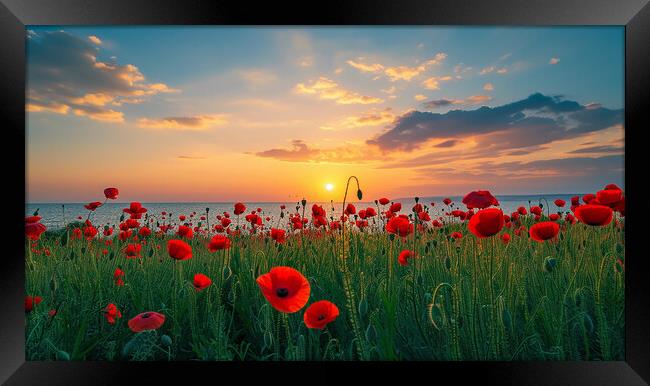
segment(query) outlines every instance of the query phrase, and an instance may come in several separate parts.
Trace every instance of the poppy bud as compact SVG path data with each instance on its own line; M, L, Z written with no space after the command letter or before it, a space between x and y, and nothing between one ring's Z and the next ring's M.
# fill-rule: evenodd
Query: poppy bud
M307 200L303 198L301 201L302 206L305 207L307 202Z
M415 202L418 203L419 201L419 197L416 196L415 198Z
M172 342L172 339L167 335L162 335L160 341L161 339L161 344L166 347L167 347L171 346Z
M209 213L209 207L206 207L206 213Z
M36 208L38 209L33 213L33 216L38 216L38 213L40 208Z
M56 354L56 359L62 361L70 361L70 356L67 352L62 350L58 350Z
M362 196L362 192L359 188L357 191L357 194L358 200L362 200L363 194Z

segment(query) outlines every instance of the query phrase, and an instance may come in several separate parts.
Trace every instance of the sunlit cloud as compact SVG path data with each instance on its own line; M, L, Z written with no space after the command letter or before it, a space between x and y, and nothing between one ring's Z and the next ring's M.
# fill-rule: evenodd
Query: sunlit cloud
M363 63L364 58L360 58L357 60L348 60L346 63L352 67L362 72L367 73L384 74L389 80L394 82L400 80L409 81L426 71L429 67L439 65L446 59L447 55L444 53L437 53L433 58L425 61L425 62L415 66L402 65L396 66L389 66L378 63ZM379 76L372 79L379 79Z
M494 89L494 85L491 83L486 83L485 85L484 83L483 90L488 91L493 91Z
M289 148L275 148L253 153L246 153L265 158L270 158L282 161L293 162L324 163L366 163L387 158L384 155L362 144L353 144L347 143L335 148L319 148L308 145L304 140L292 140Z
M103 44L102 43L101 39L94 35L90 35L88 38L91 42L97 45Z
M414 96L414 99L417 101L422 101L427 99L426 95L418 94Z
M453 80L453 77L449 76L442 76L438 77L431 77L424 80L422 84L426 89L433 90L438 90L440 87L440 82Z
M383 99L371 96L362 95L356 92L345 89L340 86L335 82L325 77L321 77L316 80L308 83L300 83L295 86L294 91L299 94L311 94L318 95L320 99L327 100L332 100L339 104L372 104L383 103Z
M27 91L26 110L30 112L47 112L66 115L70 113L99 121L118 122L125 121L123 112L107 107L127 104L138 104L157 94L179 92L163 83L146 83L144 76L137 66L130 64L121 65L115 62L105 62L98 59L100 40L95 36L91 36L86 40L63 31L54 31L41 34L30 40L27 47L29 59L28 76L30 80Z
M222 126L228 122L226 115L220 114L222 115L205 115L181 117L149 118L142 118L138 120L138 127L148 129L175 130L195 130L200 131L219 126Z
M559 63L560 61L560 59L555 57L553 57L549 60L549 64L554 65Z
M337 130L371 126L375 126L384 125L393 122L396 116L392 112L390 108L387 108L382 110L376 110L356 116L347 117L337 124L328 126L322 126L321 129L326 130Z

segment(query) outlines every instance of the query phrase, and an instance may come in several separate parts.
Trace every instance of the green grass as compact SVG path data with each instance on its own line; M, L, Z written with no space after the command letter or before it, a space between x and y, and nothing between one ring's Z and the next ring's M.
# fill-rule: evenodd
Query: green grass
M616 258L623 258L624 230L612 224L605 227L591 227L578 223L561 230L559 241L540 243L515 235L507 246L496 237L478 240L461 223L408 236L404 241L381 232L346 231L345 243L340 233L293 235L283 245L260 235L233 237L231 249L211 254L206 247L207 240L197 235L190 241L195 255L188 261L175 261L167 255L166 241L173 236L149 236L140 259L126 259L121 249L127 244L116 239L113 246L105 247L102 241L69 240L66 235L45 233L35 249L49 248L51 256L32 253L26 243L26 293L44 298L26 317L26 356L28 360L70 359L75 360L571 360L624 360L624 273L616 269ZM305 308L295 314L281 314L269 305L254 280L275 266L289 266L297 269L311 282L310 304L318 300L330 300L340 308L340 316L324 330L309 330L301 319ZM166 314L166 321L159 330L135 334L127 327L127 320L146 310ZM115 303L124 315L115 325L109 325L101 312L108 303ZM191 284L194 273L204 273L213 279L213 285L198 293ZM396 257L402 249L415 249L420 258L409 260L409 266L399 266ZM119 265L126 272L124 287L115 286L112 273ZM451 241L447 235L459 229L464 238ZM58 313L54 318L47 315L54 307ZM523 224L530 226L532 219L526 218ZM106 247L109 255L100 253Z

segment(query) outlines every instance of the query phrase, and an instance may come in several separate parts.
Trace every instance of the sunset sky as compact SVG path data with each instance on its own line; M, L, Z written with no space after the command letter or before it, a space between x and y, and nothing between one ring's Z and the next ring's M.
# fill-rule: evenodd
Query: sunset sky
M358 28L94 27L27 27L27 202L87 202L100 199L105 186L119 187L122 201L162 202L193 201L295 201L305 197L311 201L339 201L348 175L359 176L366 198L456 195L487 188L495 194L570 193L592 192L611 182L623 186L624 31L622 27L553 28L369 27Z

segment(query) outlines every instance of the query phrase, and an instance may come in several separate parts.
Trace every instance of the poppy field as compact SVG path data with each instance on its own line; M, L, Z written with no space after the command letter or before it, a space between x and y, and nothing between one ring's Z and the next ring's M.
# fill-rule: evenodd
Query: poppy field
M613 183L594 193L521 207L511 213L504 213L497 198L484 189L468 193L461 201L424 202L415 196L409 206L378 197L370 207L356 207L363 194L357 183L356 197L343 196L342 204L318 205L304 201L280 206L280 216L266 215L265 210L236 202L231 211L220 213L154 213L138 202L126 203L121 216L111 224L94 224L92 214L108 201L119 198L118 188L106 188L102 201L87 203L88 216L59 229L47 229L38 213L25 217L25 343L27 360L159 360L236 360L259 361L292 360L624 360L625 199L623 190Z

